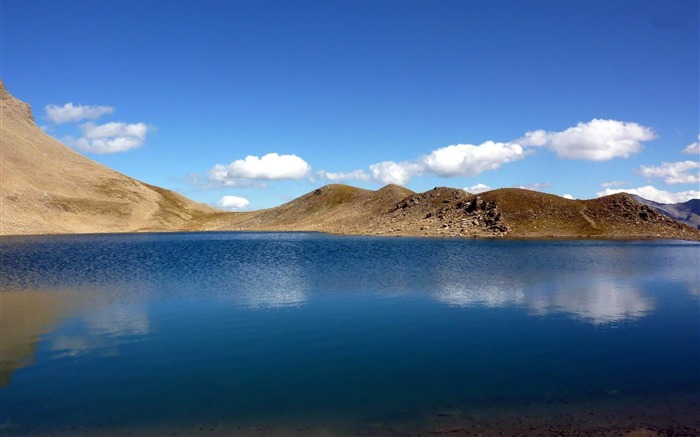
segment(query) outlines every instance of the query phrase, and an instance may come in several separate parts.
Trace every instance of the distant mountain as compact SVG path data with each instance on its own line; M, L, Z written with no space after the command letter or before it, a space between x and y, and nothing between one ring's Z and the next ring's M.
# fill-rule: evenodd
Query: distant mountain
M475 195L459 189L440 187L420 194L392 184L375 191L336 184L324 186L278 207L250 212L223 212L188 199L171 191L144 183L114 171L83 156L45 134L35 123L29 106L10 95L0 80L0 235L164 231L237 230L315 231L342 234L406 236L544 238L663 238L700 240L700 231L659 213L656 209L624 193L588 200L570 200L548 194L520 189L499 189ZM697 202L690 206L697 219ZM675 210L680 218L683 208Z
M121 232L176 229L199 215L215 212L213 208L192 201L174 192L146 184L112 170L85 157L47 135L36 125L29 105L11 96L0 80L0 146L1 150L0 171L0 234L88 233L95 232Z
M655 209L661 213L667 216L697 229L700 229L700 199L692 199L683 203L667 204L660 203L648 200L636 195L631 196L639 202Z

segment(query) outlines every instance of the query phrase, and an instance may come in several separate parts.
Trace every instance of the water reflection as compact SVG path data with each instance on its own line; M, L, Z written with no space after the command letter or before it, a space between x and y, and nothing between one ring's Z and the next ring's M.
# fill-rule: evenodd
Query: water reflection
M150 333L150 323L146 305L115 305L106 300L102 299L97 301L90 309L81 314L75 322L76 328L68 333L63 333L51 339L50 349L55 352L55 357L75 357L80 355L97 351L104 356L113 356L118 354L118 344L130 341L134 341Z
M520 305L524 303L526 299L526 294L522 287L516 282L507 283L502 281L495 281L491 282L483 281L469 281L469 283L449 282L440 284L434 297L440 302L453 306L463 307L480 306L484 306L492 308L496 308L514 305Z
M652 297L645 296L639 288L633 285L596 279L583 283L579 281L557 281L547 287L545 291L537 293L532 293L532 299L528 299L527 306L534 314L543 315L553 313L567 313L583 321L597 325L615 323L637 319L649 314L655 310L656 304Z
M270 242L252 247L241 257L226 266L227 274L223 288L227 290L227 296L233 300L238 305L255 309L268 308L299 307L308 299L309 287L307 278L310 273L308 263L304 263L304 253L310 246L293 238L288 241Z
M35 290L33 291L11 292L0 291L0 331L2 336L0 343L0 386L7 385L14 370L23 367L32 363L40 340L41 335L51 331L58 322L90 304L89 299L84 295L71 290L59 290L53 291Z
M444 278L438 283L433 297L440 302L455 307L470 307L479 306L493 308L511 306L524 307L532 315L544 315L556 313L564 313L593 324L608 324L637 319L651 313L655 308L655 300L643 294L639 287L630 284L594 278L583 282L578 278L553 278L543 283L530 284L527 288L517 277L510 277L508 281L501 278L471 278L462 282L456 281L448 282Z

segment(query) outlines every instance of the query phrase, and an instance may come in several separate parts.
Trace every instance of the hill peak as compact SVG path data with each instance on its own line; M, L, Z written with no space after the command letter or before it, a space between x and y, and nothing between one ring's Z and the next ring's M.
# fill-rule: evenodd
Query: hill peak
M4 82L0 79L0 103L3 114L3 119L29 122L35 125L35 120L31 109L31 105L16 98L9 93L6 88Z

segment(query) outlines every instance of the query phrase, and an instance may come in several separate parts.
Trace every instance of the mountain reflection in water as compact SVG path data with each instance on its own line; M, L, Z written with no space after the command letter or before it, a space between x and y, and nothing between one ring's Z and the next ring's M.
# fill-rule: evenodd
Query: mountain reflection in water
M495 399L548 403L552 397L607 396L612 392L673 393L677 390L696 392L700 383L695 365L700 359L698 316L700 245L659 242L518 242L338 237L315 234L214 234L52 237L2 240L3 258L0 267L0 374L3 423L32 424L40 415L46 427L118 423L135 414L152 423L174 420L259 420L264 424L290 414L307 423L331 415L361 421L429 414L435 408L464 408L469 405L491 405ZM76 395L63 401L66 390Z

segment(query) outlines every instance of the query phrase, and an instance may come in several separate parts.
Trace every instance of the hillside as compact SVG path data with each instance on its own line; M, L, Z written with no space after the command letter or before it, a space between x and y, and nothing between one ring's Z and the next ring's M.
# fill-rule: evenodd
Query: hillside
M645 199L639 196L634 195L633 197L639 202L653 208L659 212L673 219L681 222L695 228L700 229L700 199L692 199L688 201L680 203L670 204L659 203Z
M540 238L666 238L700 240L700 231L672 219L624 193L591 200L568 200L557 196L520 189L500 189L474 195L459 189L441 187L420 194L392 184L375 191L337 184L327 185L275 208L248 212L221 212L165 189L147 184L114 171L83 156L47 135L36 125L29 106L10 95L0 80L0 235L158 231L266 230L271 231L315 231L342 234L412 236Z
M213 208L192 201L171 191L149 185L116 172L81 155L47 135L36 125L29 105L11 96L0 80L0 235L18 234L120 232L178 229L193 218L214 212Z
M618 194L590 200L569 200L553 195L521 189L500 189L474 195L459 189L441 187L422 193L415 193L400 187L390 185L374 192L344 185L334 184L320 188L276 208L244 213L222 213L202 217L191 223L190 229L209 230L275 230L320 231L340 234L498 238L661 238L700 240L700 231L671 219L640 203L627 194Z

